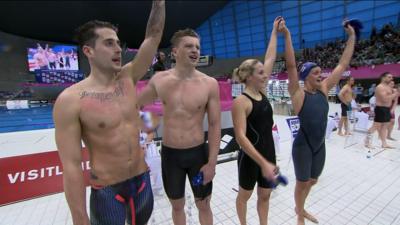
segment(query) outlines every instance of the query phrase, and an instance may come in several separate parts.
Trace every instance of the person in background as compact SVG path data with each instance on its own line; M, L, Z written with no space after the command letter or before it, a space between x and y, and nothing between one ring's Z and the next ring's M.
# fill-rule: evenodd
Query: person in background
M351 104L353 97L355 94L352 89L354 85L354 78L350 76L346 78L346 83L342 88L338 95L341 102L341 118L339 122L338 129L338 135L342 136L344 135L348 135L350 134L349 130L348 117L348 112L351 111ZM344 126L345 134L342 133L342 128L344 124Z
M369 89L368 88L369 99L373 97L375 92L376 86L376 84L374 83L372 84L371 85Z
M376 101L376 105L374 109L374 124L370 127L364 140L364 145L368 148L372 148L372 137L373 133L377 130L382 143L381 148L395 148L388 144L386 140L387 140L387 135L389 123L391 119L390 111L394 99L398 97L398 92L393 90L389 85L393 79L393 75L389 72L383 72L380 77L380 84L376 88L375 93Z
M152 69L153 67L153 72L155 73L161 71L163 71L167 69L165 64L166 62L166 56L164 52L160 51L156 54L156 56L157 62L153 64Z
M365 88L363 91L363 96L361 104L363 102L368 103L369 97L369 89Z
M156 142L154 140L155 136L159 123L159 117L155 114L150 112L144 111L140 111L139 114L142 121L142 128L140 132L140 144L144 151L145 155L145 160L150 170L150 176L152 184L153 192L159 195L162 193L162 187L161 164L161 160L159 151L158 151Z
M363 92L363 88L364 89L360 83L359 83L354 87L354 91L356 95L356 102L358 103L362 103Z
M392 141L396 141L397 140L392 137L392 132L394 127L395 121L395 113L396 107L398 103L398 97L396 97L392 100L392 104L390 107L390 121L388 127L387 139ZM397 87L396 89L395 84L393 80L389 83L390 88L392 88L392 92L395 93L397 92Z

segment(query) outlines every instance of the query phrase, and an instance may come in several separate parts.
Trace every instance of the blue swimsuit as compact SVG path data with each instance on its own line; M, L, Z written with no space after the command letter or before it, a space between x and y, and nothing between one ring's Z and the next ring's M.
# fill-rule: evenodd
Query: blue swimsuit
M152 213L154 203L150 180L149 172L147 172L116 184L104 187L92 187L90 199L90 219L91 225L125 225L125 221L132 225L143 225L147 223Z
M313 94L306 91L303 105L298 115L300 122L300 129L293 143L292 153L296 178L298 181L308 181L310 178L317 179L322 172L324 166L326 153L325 148L325 135L327 124L327 116L329 109L327 98L320 90Z

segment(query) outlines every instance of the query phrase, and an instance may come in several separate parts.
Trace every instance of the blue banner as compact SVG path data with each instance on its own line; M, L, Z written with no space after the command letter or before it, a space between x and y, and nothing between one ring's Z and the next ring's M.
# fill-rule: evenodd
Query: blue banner
M300 121L298 117L293 117L291 118L287 118L286 120L290 130L292 134L293 139L295 139L296 136L300 128Z
M48 83L46 84L55 83L76 83L84 79L84 75L82 72L78 71L48 70L36 70L35 73L36 82L41 83Z

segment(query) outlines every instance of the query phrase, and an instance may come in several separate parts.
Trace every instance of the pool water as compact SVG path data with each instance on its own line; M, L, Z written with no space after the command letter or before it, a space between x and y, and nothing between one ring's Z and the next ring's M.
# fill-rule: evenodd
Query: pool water
M47 129L54 128L54 125L52 115L53 105L49 104L43 105L30 105L28 109L14 109L10 110L5 107L0 107L0 133L10 132L23 131L43 129Z

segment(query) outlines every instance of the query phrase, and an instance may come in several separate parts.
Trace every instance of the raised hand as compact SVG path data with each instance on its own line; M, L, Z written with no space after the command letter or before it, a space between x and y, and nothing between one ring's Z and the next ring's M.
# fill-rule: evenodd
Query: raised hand
M355 35L355 31L353 27L350 25L346 25L348 26L344 28L346 32L349 36L351 36Z
M289 31L287 27L286 28L286 24L284 19L283 16L279 22L278 28L278 32L285 34L289 33Z
M279 31L279 24L283 21L284 21L282 16L279 16L275 18L273 25L273 30Z

